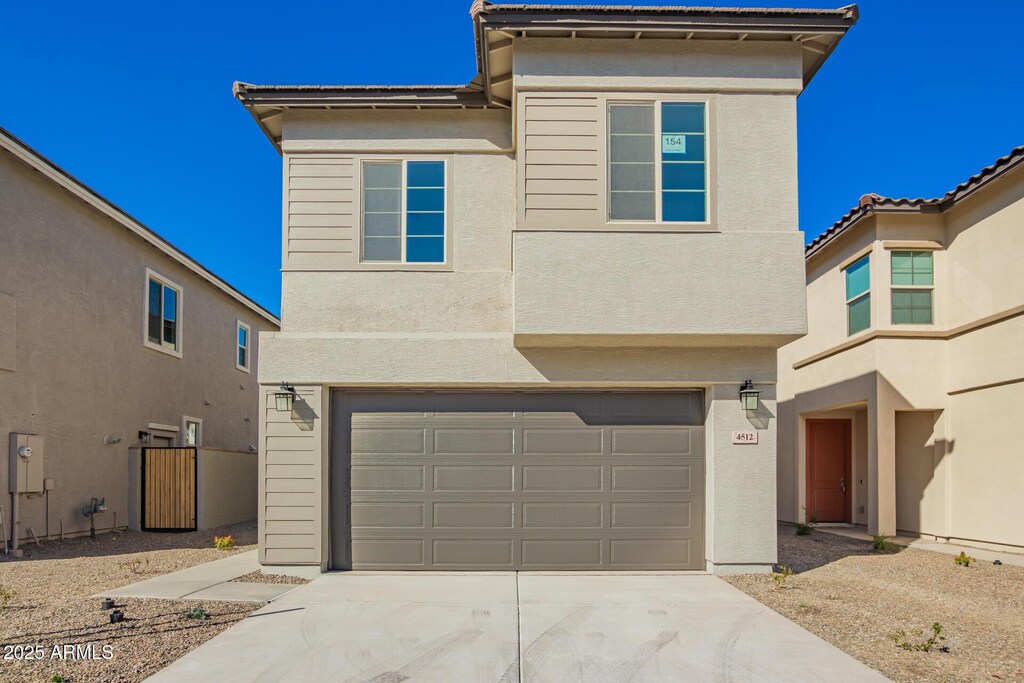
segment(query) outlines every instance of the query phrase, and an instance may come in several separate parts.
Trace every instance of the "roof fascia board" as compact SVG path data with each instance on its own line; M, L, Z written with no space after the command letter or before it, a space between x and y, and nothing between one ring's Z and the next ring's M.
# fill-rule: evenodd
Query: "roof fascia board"
M72 176L3 129L0 129L0 147L9 152L16 158L97 210L120 224L227 295L278 327L281 320L253 301L180 250Z

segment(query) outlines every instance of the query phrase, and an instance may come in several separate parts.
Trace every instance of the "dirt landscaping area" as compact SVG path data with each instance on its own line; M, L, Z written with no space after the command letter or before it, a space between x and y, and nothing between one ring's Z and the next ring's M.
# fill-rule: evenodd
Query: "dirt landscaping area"
M50 681L57 675L69 683L141 681L258 609L261 604L131 599L117 599L117 608L124 612L125 621L111 625L108 612L101 609L101 600L91 595L256 548L255 522L206 531L178 534L126 532L43 543L42 548L27 544L24 558L14 559L0 554L0 681L13 683ZM238 545L230 551L214 549L213 536L231 535ZM203 610L207 617L196 611L189 617L183 613L196 608Z
M968 567L958 566L952 556L923 550L899 549L894 552L876 551L866 542L845 538L816 530L809 536L796 536L794 526L779 525L779 564L795 571L780 587L771 575L726 577L726 581L893 680L901 682L978 681L1024 682L1024 567L977 562ZM935 623L941 624L943 640L936 641L931 651L906 650L896 642L895 633L904 632L899 641L918 646L929 638Z

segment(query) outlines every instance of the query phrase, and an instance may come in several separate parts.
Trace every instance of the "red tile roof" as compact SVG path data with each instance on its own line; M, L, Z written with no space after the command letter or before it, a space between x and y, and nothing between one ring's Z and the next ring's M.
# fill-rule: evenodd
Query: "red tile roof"
M955 187L940 197L930 198L885 197L877 194L864 194L857 205L805 246L805 254L807 258L818 252L865 217L881 210L926 212L931 211L941 212L946 210L1019 166L1024 166L1024 146L1019 146Z

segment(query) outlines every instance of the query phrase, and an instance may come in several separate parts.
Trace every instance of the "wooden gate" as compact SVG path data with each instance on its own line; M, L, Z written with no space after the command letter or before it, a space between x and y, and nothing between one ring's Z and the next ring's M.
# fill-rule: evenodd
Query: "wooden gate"
M196 531L197 488L196 479L197 448L193 447L170 448L142 448L142 529L148 531Z

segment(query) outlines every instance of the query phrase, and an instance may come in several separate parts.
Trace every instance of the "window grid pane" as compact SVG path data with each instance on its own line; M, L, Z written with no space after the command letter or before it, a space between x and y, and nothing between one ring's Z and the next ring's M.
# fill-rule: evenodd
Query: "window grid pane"
M933 286L933 262L932 251L906 251L898 252L894 251L891 256L892 260L892 284L902 286Z
M868 291L870 287L870 256L865 256L857 261L846 269L846 296L848 301Z
M446 167L444 161L375 161L363 163L362 260L366 262L445 263Z
M162 286L154 280L149 279L148 318L147 333L149 341L157 344L161 343L162 309L162 304L161 300L162 292Z
M706 164L705 103L662 102L661 107L661 162L662 220L666 222L706 222Z
M852 335L870 327L870 295L865 295L847 304L848 312L848 335Z
M613 220L640 220L647 221L655 219L655 161L654 106L650 104L617 104L609 106L609 218Z
M932 324L932 290L894 290L892 292L892 324Z

